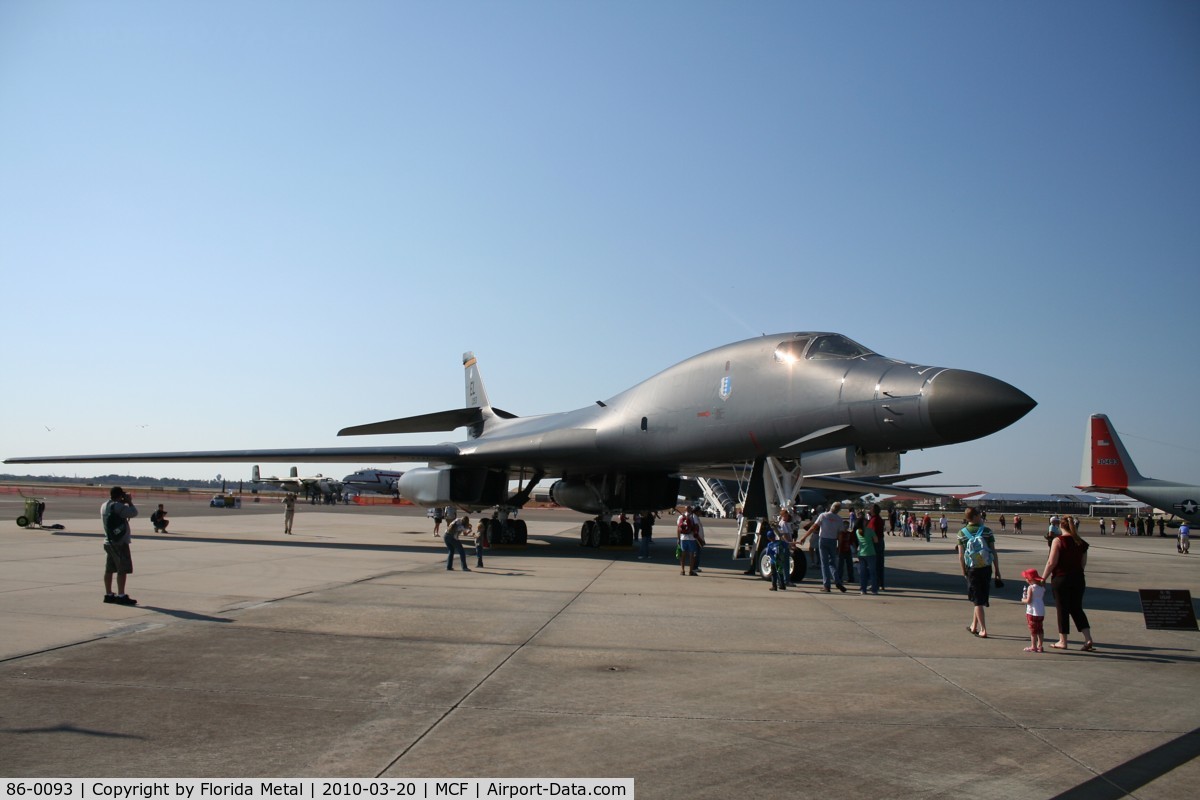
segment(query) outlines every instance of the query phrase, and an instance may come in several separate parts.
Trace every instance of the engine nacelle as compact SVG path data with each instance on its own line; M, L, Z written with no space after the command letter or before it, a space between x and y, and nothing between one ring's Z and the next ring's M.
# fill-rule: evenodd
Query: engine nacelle
M508 485L507 472L475 467L440 466L416 468L404 472L396 481L396 489L402 497L419 505L428 506L452 505L466 507L486 507L505 504L508 497Z
M624 474L575 477L558 481L550 488L550 497L554 503L587 514L599 514L604 512L623 511L635 512L666 509L675 506L678 498L680 479L663 473L628 473Z
M602 509L601 497L589 486L581 482L560 480L551 485L549 494L551 501L557 505L588 514L599 514Z
M800 464L803 475L835 475L844 477L885 475L898 473L900 468L900 454L895 452L881 452L863 453L858 451L853 447L845 447L803 453L800 458Z

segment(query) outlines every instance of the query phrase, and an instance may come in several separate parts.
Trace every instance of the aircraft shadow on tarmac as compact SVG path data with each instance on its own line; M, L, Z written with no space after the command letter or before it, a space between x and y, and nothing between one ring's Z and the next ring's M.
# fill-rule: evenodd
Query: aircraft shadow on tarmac
M55 726L38 728L0 729L0 733L6 733L20 735L43 734L56 734L61 733L82 735L102 738L123 739L138 741L144 741L146 737L137 735L83 728L67 723L62 723Z
M223 623L232 623L237 621L235 619L226 617L218 617L185 610L166 608L143 604L139 604L137 609L149 611L184 620L195 621Z
M1195 729L1140 755L1056 796L1051 800L1118 800L1126 797L1146 785L1200 756L1200 729Z

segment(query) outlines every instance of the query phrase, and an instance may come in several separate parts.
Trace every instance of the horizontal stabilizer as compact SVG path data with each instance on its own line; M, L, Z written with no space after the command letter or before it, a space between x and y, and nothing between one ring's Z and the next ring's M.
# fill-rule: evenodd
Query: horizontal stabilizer
M345 436L452 431L456 428L478 424L483 420L483 409L476 407L470 407L401 418L392 420L349 427L340 430L337 436Z
M867 493L889 495L902 494L929 497L944 496L900 485L875 483L867 481L832 477L805 477L802 481L802 487L830 491L840 491L865 494Z
M926 471L894 475L878 476L869 479L880 483L889 484L894 484L903 481L926 477L942 473L940 470L930 470Z

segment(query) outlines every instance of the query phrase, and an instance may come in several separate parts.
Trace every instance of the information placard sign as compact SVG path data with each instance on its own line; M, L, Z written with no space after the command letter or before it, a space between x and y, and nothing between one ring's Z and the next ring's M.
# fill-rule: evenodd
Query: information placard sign
M1138 590L1147 629L1184 630L1200 630L1189 590Z

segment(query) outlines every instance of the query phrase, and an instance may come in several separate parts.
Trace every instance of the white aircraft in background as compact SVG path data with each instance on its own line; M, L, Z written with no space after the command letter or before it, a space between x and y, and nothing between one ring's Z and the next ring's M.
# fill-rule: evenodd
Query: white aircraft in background
M1138 471L1107 416L1103 414L1092 414L1087 423L1081 479L1081 485L1076 487L1083 491L1125 495L1163 511L1172 513L1192 524L1200 523L1200 486L1179 483L1144 477Z
M376 469L372 468L360 470L350 475L345 476L342 480L343 485L360 492L369 492L384 494L398 495L397 485L400 478L404 473L400 471Z
M314 488L323 496L334 494L342 490L342 482L318 474L306 477L299 476L297 467L292 467L288 478L269 477L265 478L261 477L259 465L253 465L251 482L255 484L271 484L288 491L304 494L310 493Z

